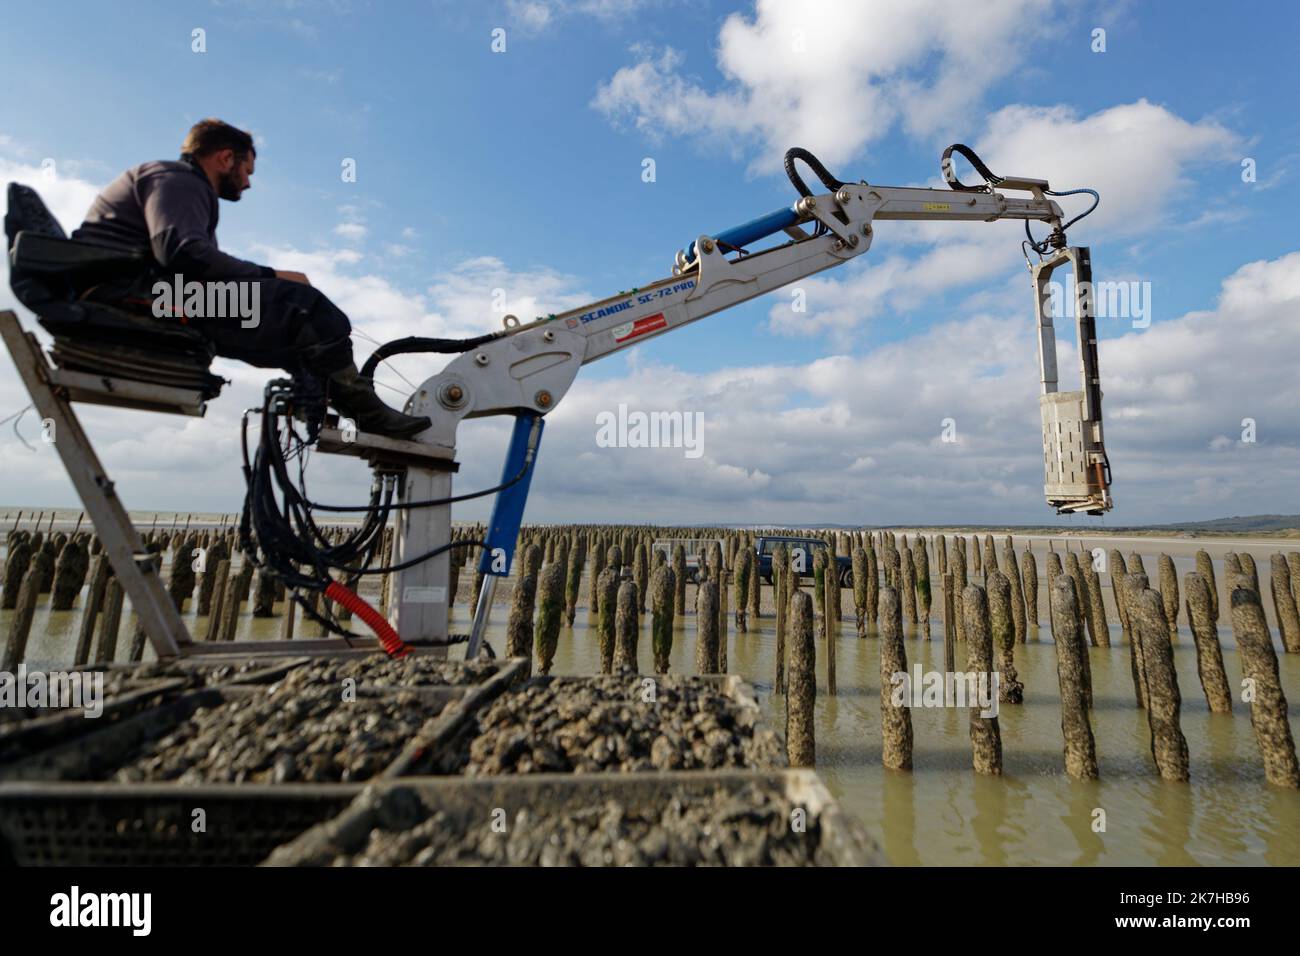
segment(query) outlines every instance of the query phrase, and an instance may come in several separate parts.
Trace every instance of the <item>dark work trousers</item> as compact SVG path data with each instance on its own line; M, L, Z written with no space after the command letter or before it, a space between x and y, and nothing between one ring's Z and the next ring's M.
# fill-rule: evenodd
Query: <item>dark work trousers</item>
M212 340L219 356L240 360L256 367L284 369L294 375L305 371L325 377L353 362L349 319L331 300L314 287L287 279L261 278L233 280L252 284L258 298L257 326L244 329L242 318L184 318L184 323L205 333ZM152 315L155 282L172 282L170 275L153 270L141 275L110 280L84 291L81 299L115 305L128 311Z

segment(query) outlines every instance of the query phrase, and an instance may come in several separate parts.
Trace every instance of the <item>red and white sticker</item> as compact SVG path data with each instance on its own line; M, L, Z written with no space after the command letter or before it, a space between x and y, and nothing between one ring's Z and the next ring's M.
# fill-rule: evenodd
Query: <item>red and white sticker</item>
M620 343L649 333L666 327L666 319L663 313L659 313L641 318L632 323L627 323L616 327L612 330L615 341Z

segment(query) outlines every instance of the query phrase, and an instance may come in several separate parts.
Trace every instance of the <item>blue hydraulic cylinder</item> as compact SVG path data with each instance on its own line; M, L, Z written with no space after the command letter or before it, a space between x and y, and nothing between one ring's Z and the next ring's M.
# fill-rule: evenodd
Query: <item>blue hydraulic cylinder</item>
M506 577L510 570L522 521L544 422L541 416L530 414L519 414L516 419L508 450L500 484L510 481L527 466L527 471L519 481L498 492L485 541L487 546L481 556L478 569L480 573ZM498 560L503 553L505 561Z
M730 229L725 230L713 236L715 241L728 247L742 248L756 241L795 225L800 221L801 217L792 206L777 210ZM684 255L688 263L694 261L696 253L694 240L686 248Z

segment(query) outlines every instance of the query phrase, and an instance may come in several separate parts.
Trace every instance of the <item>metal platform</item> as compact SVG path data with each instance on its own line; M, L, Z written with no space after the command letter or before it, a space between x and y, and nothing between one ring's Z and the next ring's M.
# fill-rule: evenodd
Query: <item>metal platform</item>
M454 450L419 442L394 439L379 435L326 426L320 430L316 447L317 452L362 458L375 468L403 470L410 465L440 471L457 472L460 464L454 461Z

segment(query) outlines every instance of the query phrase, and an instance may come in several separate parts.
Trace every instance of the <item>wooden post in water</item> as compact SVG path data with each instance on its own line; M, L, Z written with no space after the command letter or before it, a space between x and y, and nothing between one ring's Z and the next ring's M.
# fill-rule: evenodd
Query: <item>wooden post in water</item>
M718 603L718 642L717 659L718 673L726 673L728 668L729 623L727 619L729 607L728 585L723 551L716 543L713 548L714 558L716 562L713 575L718 591L717 595Z
M293 600L291 595L286 595L279 633L279 639L285 641L292 640L294 636L297 602Z
M1270 584L1284 650L1288 653L1300 653L1300 617L1292 590L1292 583L1287 562L1281 553L1274 553L1270 560Z
M1164 614L1167 624L1170 642L1177 641L1177 618L1179 603L1179 596L1177 576L1172 559L1166 553L1161 553L1158 558L1158 578Z
M1027 618L1027 627L1031 627L1036 631L1039 625L1038 596L1038 578L1036 560L1031 544L1027 543L1026 549L1022 554L1020 559Z
M203 584L205 588L209 587L207 583L210 577L212 581L210 587L212 596L208 610L208 622L204 639L208 641L217 641L221 639L221 629L222 609L225 599L227 579L229 575L230 563L228 559L223 558L217 561L215 567L208 565L209 571L205 572Z
M123 608L124 593L120 583L115 576L111 576L106 587L105 608L101 623L95 658L96 664L115 661L118 636Z
M1250 702L1251 723L1261 753L1267 781L1273 785L1290 789L1300 788L1300 768L1288 719L1288 704L1279 679L1278 663L1257 591L1238 586L1231 589L1229 597L1233 629L1241 657L1243 677L1252 682L1253 698Z
M538 616L535 637L535 650L539 674L549 674L558 644L558 638L564 617L564 576L566 571L565 560L554 561L543 568L537 586ZM618 666L617 650L613 665ZM635 670L635 658L631 664ZM635 607L632 612L635 618ZM634 593L630 596L635 599Z
M1095 744L1084 696L1084 679L1083 662L1088 652L1078 622L1077 608L1071 606L1076 600L1072 580L1062 576L1057 579L1048 598L1054 635L1061 703L1061 723L1065 746L1065 766L1067 774L1074 779L1096 779L1099 775L1095 752Z
M638 670L637 652L638 648L638 625L637 606L639 602L638 589L635 580L626 580L621 583L616 597L615 652L613 666L615 672L630 670L633 674Z
M968 585L963 595L963 605L967 638L967 672L976 676L976 681L967 681L967 693L975 690L971 683L978 685L981 677L991 681L993 672L992 645L987 601L984 589L974 585ZM989 705L995 714L983 716L983 709L976 693L976 701L969 701L969 718L974 770L979 774L1002 775L1002 752L999 723L996 715L997 699L993 698Z
M851 557L853 580L853 590L855 614L855 622L858 638L863 639L866 635L867 597L868 593L867 568L867 553L862 547L856 547L852 550Z
M1001 559L1001 572L1007 579L1010 590L1010 608L1014 642L1022 644L1027 641L1027 615L1020 570L1015 551L1008 535Z
M1018 674L1014 662L1015 633L1014 616L1014 599L1012 581L1003 571L995 569L988 574L988 589L987 596L989 607L992 644L999 677L999 702L1021 704L1024 697L1024 684L1018 680Z
M1232 710L1232 698L1224 667L1214 615L1205 578L1198 571L1186 574L1184 589L1187 607L1187 614L1197 654L1197 668L1201 685L1211 712L1229 714Z
M242 593L242 571L236 574L232 569L227 573L225 591L222 601L222 612L220 621L219 640L225 642L233 641L237 630L240 608L243 600Z
M791 565L790 555L784 544L779 544L774 548L772 556L773 582L773 600L776 619L776 655L774 690L777 694L785 694L786 634L790 591Z
M600 655L602 673L612 673L615 649L616 603L619 584L619 572L616 565L609 563L600 572L594 590L598 601L597 622L597 636Z
M912 768L913 734L908 696L903 693L903 703L895 704L894 695L907 688L909 678L898 597L893 588L886 588L881 591L880 650L880 700L882 747L882 764L888 770L908 770Z
M74 666L79 666L88 662L93 640L95 623L102 610L110 567L105 555L101 554L94 557L89 575L90 583L86 603L79 625L79 632L73 660Z
M790 639L789 682L786 698L787 757L791 767L815 767L816 759L814 714L816 693L815 678L815 647L812 599L805 591L795 591L791 598L789 611Z
M866 553L867 573L866 612L868 621L874 624L878 616L878 604L880 565L877 553L869 541L864 549Z
M675 582L673 569L665 563L659 563L651 577L651 631L654 666L656 674L667 674L674 635L674 604ZM757 576L757 567L753 567L755 580Z
M1220 619L1220 611L1216 580L1213 563L1208 553L1203 549L1197 551L1195 557L1196 570L1202 577L1209 593L1210 605L1210 611L1213 621L1217 624Z
M1100 575L1090 555L1081 561L1081 569L1087 589L1087 612L1099 646L1110 647L1110 634L1105 610Z
M11 537L4 570L3 593L0 597L0 609L11 610L16 608L21 584L33 557L34 550L29 540Z
M928 639L931 635L931 616L932 594L929 559L926 540L918 535L914 548L914 566L917 592L918 612L924 635Z
M955 637L958 642L965 641L964 591L967 584L965 549L961 538L957 538L957 545L952 554L950 562L953 588Z
M675 613L684 623L686 615L686 602L687 570L684 546L679 543L674 545L671 561L675 576L675 585L676 589L674 595Z
M944 664L945 674L955 673L955 664L956 623L955 616L955 599L953 573L947 570L943 576L944 612ZM945 697L945 704L951 707L952 701ZM945 679L945 689L949 685Z
M0 670L13 674L19 664L24 661L36 605L39 594L40 579L40 570L34 562L23 575L18 591L15 610L11 619Z
M696 602L696 626L697 634L695 652L695 672L702 675L718 673L718 632L717 617L718 585L712 574L708 578L701 580L697 589Z
M1173 781L1189 780L1188 747L1180 726L1181 698L1176 678L1171 644L1161 596L1149 588L1138 593L1133 607L1137 614L1137 632L1144 670L1152 753L1161 777Z
M1074 580L1079 601L1078 609L1088 634L1091 646L1099 646L1099 640L1096 625L1092 619L1089 608L1087 582L1077 555L1072 551L1067 551L1065 558L1065 572Z
M836 639L838 632L834 610L832 594L838 590L838 568L831 555L820 549L817 556L822 563L823 580L822 597L823 629L826 640L827 682L827 691L829 695L836 696Z
M900 585L899 589L902 601L903 620L907 626L914 628L918 621L915 587L916 573L911 549L904 547L900 553Z
M1251 580L1251 585L1257 594L1262 595L1259 584L1258 571L1253 556L1248 552L1244 551L1238 554L1238 558L1241 569Z
M80 540L73 538L67 541L59 553L55 568L53 590L50 605L50 611L63 611L70 610L84 583L89 563L89 552Z
M532 675L532 652L534 641L534 614L537 580L534 575L523 573L525 569L519 566L520 575L515 583L511 598L511 606L507 623L506 658L522 657L527 659L523 676L528 677Z
M568 556L568 566L565 582L565 612L567 625L572 627L575 621L577 604L586 555L584 543L581 536L575 535Z
M1136 704L1139 709L1145 709L1147 705L1147 695L1144 656L1139 636L1137 598L1147 588L1148 580L1144 573L1128 573L1118 576L1117 580L1121 589L1124 613L1129 623L1130 641L1129 645L1131 672L1135 690Z

